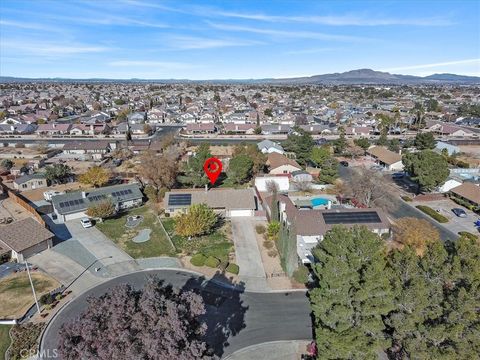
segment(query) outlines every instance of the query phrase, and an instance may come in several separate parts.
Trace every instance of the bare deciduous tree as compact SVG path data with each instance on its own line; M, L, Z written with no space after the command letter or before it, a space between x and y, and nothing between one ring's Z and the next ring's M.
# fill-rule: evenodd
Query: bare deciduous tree
M177 292L169 286L164 286L157 278L151 277L143 290L136 290L128 285L117 286L99 298L88 298L88 309L79 317L63 325L61 330L58 348L61 358L66 360L87 359L109 360L114 359L135 360L133 359L158 360L177 359L181 360L208 359L206 343L202 340L207 330L206 324L198 319L206 313L202 297L192 291Z

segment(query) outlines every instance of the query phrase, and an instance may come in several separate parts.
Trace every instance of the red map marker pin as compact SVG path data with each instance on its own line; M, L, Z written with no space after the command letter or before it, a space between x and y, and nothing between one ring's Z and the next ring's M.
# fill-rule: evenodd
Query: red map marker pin
M212 185L215 183L219 176L222 170L222 164L220 160L214 157L211 157L206 160L203 167L206 175L209 178Z

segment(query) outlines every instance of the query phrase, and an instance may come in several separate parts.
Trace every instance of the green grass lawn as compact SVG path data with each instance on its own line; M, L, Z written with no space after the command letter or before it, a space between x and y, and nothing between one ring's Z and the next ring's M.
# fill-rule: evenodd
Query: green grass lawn
M208 257L209 256L215 257L223 262L227 262L229 253L233 251L233 244L229 237L230 232L231 234L230 223L226 223L219 227L211 234L195 238L189 239L175 234L174 226L175 222L173 218L163 218L162 223L169 234L176 248L178 253L183 253L189 255L197 253L201 253Z
M7 325L0 325L0 359L4 359L5 357L5 353L9 346L11 341L8 333L11 326Z
M155 213L146 205L139 208L133 209L114 218L105 220L101 223L97 223L97 228L118 245L127 253L134 258L144 258L168 255L172 255L175 251L172 247ZM144 216L144 220L138 226L133 229L125 228L126 218L130 215L140 215ZM143 243L135 243L131 240L143 229L151 229L150 239Z

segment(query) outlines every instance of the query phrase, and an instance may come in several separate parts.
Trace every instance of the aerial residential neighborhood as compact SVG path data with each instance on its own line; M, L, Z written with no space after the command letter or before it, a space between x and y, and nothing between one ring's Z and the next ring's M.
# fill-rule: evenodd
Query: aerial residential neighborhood
M238 360L472 360L480 357L480 34L480 1L405 2L250 0L238 2L148 0L22 1L0 1L0 332L0 358L10 360L120 360L215 359Z

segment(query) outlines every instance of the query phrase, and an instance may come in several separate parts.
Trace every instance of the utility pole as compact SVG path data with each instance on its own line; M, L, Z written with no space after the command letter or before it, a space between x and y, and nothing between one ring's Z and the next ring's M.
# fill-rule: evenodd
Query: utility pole
M33 295L37 309L37 310L40 315L40 307L37 298L33 283L30 273L28 264L26 260L25 259L25 263L29 279L31 286L33 294Z

